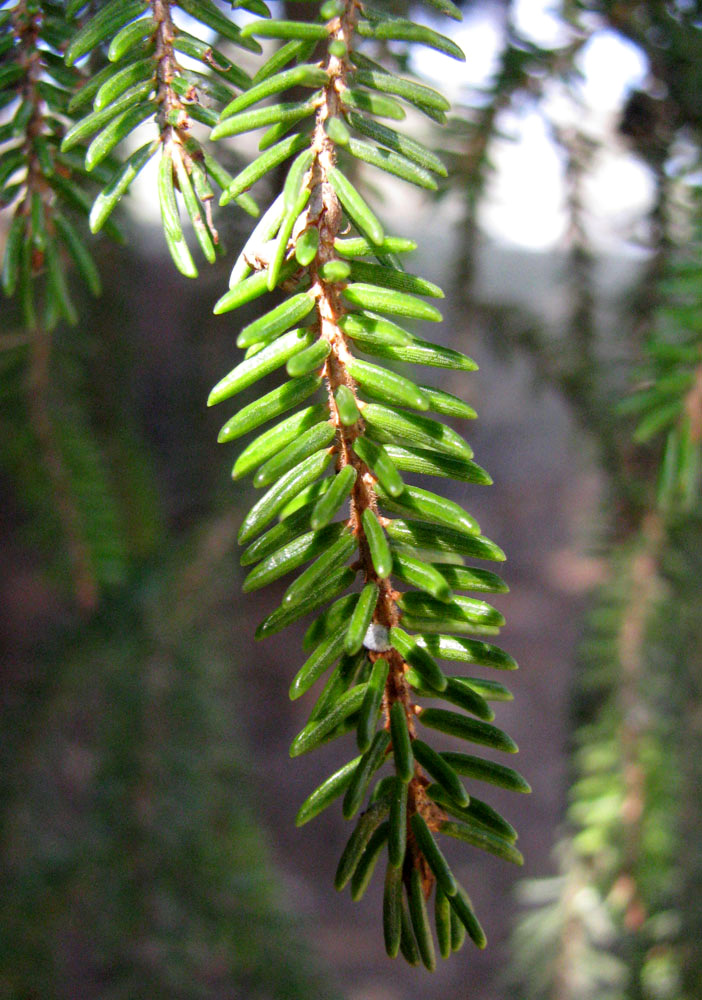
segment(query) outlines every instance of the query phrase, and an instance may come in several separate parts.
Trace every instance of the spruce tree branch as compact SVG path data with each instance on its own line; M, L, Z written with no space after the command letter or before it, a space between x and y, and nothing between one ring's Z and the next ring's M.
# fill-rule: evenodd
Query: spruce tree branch
M46 324L28 323L26 339L30 349L30 361L27 379L27 405L31 424L51 483L56 511L65 535L75 597L78 607L86 613L97 607L98 586L83 528L81 514L77 507L53 423L50 404L51 358L52 335ZM37 86L42 74L42 58L38 43L42 16L40 10L31 10L25 0L21 1L13 13L13 23L22 62L26 68L19 95L32 109L26 126L23 146L26 168L24 192L16 211L30 219L32 215L32 205L37 195L42 213L41 224L51 239L54 232L52 215L53 193L44 176L36 150L35 140L45 132L45 104ZM36 244L32 247L30 265L33 273L40 273L44 267L44 254Z
M172 81L177 72L177 65L173 45L176 30L171 15L171 0L152 0L153 20L157 26L156 35L156 53L158 88L157 99L160 105L158 120L162 143L166 146L173 142L182 142L182 132L188 128L189 120L182 102L172 88ZM175 112L180 123L173 126L169 116Z
M345 426L339 416L334 395L341 385L346 386L358 401L356 385L346 366L352 355L339 322L345 311L341 298L341 284L324 280L321 271L324 265L337 258L334 242L341 231L342 213L338 198L329 180L329 173L336 164L336 147L325 131L325 124L340 112L340 93L345 86L351 67L347 55L339 56L329 53L324 67L329 76L317 114L311 143L315 155L310 171L311 194L307 222L319 228L319 243L317 255L310 268L315 298L320 337L328 341L331 348L323 372L328 394L331 417L336 427L337 472L349 463L356 469L357 475L351 495L349 527L357 538L364 581L376 583L380 591L372 621L388 630L399 624L398 594L389 577L380 578L374 568L362 519L363 513L368 510L379 516L378 501L375 489L376 477L354 451L353 442L364 430L362 419L352 426ZM430 828L436 830L446 814L427 797L426 790L429 780L415 761L414 774L408 789L407 816L408 863L405 869L407 879L412 867L420 868L425 897L430 894L434 878L417 845L409 822L412 815L420 812ZM385 728L390 730L390 712L393 704L398 701L403 705L411 740L416 736L415 721L417 708L413 703L405 674L406 664L401 654L393 648L379 652L368 652L372 662L381 656L388 662L389 670L383 698ZM356 0L349 0L345 10L331 30L328 44L338 40L350 50L358 14Z
M640 857L643 820L648 792L646 785L646 768L642 762L649 725L648 711L642 696L641 685L644 672L648 631L653 610L661 595L660 562L665 540L663 524L658 514L651 513L644 518L641 526L642 544L631 563L629 578L629 597L617 636L617 651L621 669L619 700L621 708L621 738L624 793L622 808L622 821L624 837L622 864L618 884L626 899L625 923L629 931L637 931L647 916L636 880Z
M53 200L52 192L43 175L36 151L35 139L43 133L46 108L37 86L42 74L42 57L38 46L41 16L40 12L30 10L25 0L21 0L13 14L13 23L20 53L20 62L27 68L19 93L20 98L31 106L32 110L25 129L23 147L26 169L24 194L16 213L31 217L32 195L37 194L41 200L44 226L51 230L51 212L47 211L48 203ZM39 252L35 250L32 260L33 269L39 271L44 261Z
M159 108L157 122L163 147L170 155L175 165L178 161L182 162L189 176L192 172L192 159L199 154L187 150L186 143L192 122L185 105L173 88L172 82L179 70L173 43L177 30L172 18L172 0L152 0L153 21L157 26L155 55L157 63L156 75L158 80L157 101ZM213 243L218 244L218 234L213 222L211 200L202 201ZM173 181L178 186L177 175ZM198 158L202 159L201 152Z

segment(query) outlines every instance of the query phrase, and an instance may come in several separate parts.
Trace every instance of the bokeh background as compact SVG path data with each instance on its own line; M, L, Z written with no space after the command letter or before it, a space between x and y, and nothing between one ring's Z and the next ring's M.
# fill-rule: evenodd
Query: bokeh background
M335 807L301 830L293 825L300 801L342 760L335 744L291 763L286 750L305 718L305 706L286 700L303 627L254 645L253 628L277 601L274 592L242 596L235 533L253 492L228 478L233 455L214 442L224 416L204 409L209 388L234 364L240 318L211 316L248 220L235 210L219 220L230 254L192 283L178 276L165 253L148 176L122 214L129 245L95 244L106 290L98 301L81 301L81 323L54 333L49 404L69 482L57 495L52 454L34 420L19 313L4 302L0 348L0 984L1 1000L394 1000L456 998L463 1000L696 1000L702 997L702 822L698 503L662 511L656 490L661 444L634 438L635 422L617 406L640 379L644 346L663 320L702 332L699 269L684 320L668 301L679 259L697 260L700 129L702 122L702 20L694 2L472 2L454 34L469 56L465 67L412 55L411 67L447 91L455 105L449 129L424 135L445 153L451 176L435 200L421 199L397 184L369 195L392 230L418 240L411 267L446 289L445 322L432 336L475 357L481 371L449 384L479 410L469 438L494 487L455 487L454 495L507 552L504 645L523 665L511 681L515 701L498 706L498 721L520 744L519 768L532 784L532 796L494 795L490 800L519 828L524 870L460 850L453 860L489 934L487 952L463 951L431 975L384 958L378 885L357 905L332 890L333 872L349 831ZM71 577L67 549L84 546L88 573Z

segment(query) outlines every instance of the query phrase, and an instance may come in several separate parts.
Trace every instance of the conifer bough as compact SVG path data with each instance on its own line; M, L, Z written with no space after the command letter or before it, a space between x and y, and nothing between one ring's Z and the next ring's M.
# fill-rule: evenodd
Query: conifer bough
M488 721L495 716L486 699L511 698L505 686L473 677L447 677L437 660L453 659L500 669L516 666L508 654L474 636L497 634L504 619L491 605L455 591L502 592L507 588L497 574L464 565L465 557L500 561L505 556L465 510L432 491L405 483L403 471L489 484L462 435L428 413L471 419L476 413L458 398L354 355L357 349L375 358L466 372L477 366L461 353L429 343L403 327L407 320L440 321L441 313L425 299L443 297L437 285L406 272L396 256L415 248L411 241L386 234L382 222L348 176L355 159L423 188L434 187L432 176L446 174L442 162L421 143L374 119L403 119L402 101L440 120L448 105L437 92L385 70L357 48L380 39L402 39L463 59L455 43L423 25L396 19L354 0L330 0L310 24L266 18L245 24L240 38L280 38L286 43L257 71L251 88L225 106L212 139L264 128L260 155L223 191L225 204L286 160L292 160L283 190L263 216L234 266L228 290L214 310L223 314L278 287L285 297L238 334L246 355L212 390L209 405L226 401L265 376L285 368L284 382L229 417L219 436L225 442L275 420L246 446L233 467L235 479L248 472L265 492L245 518L240 531L248 591L280 578L290 578L281 604L257 629L259 639L319 610L302 642L309 655L292 680L290 698L306 696L326 678L307 722L290 747L292 757L353 733L358 751L302 803L296 822L303 825L342 796L344 817L360 814L335 874L338 890L350 883L353 900L361 898L383 853L387 856L382 922L387 953L433 969L436 955L428 912L432 897L439 955L446 957L469 937L482 948L486 937L437 840L440 833L521 864L511 825L463 784L463 777L528 792L525 780L506 766L428 746L432 730L511 754L515 742ZM279 96L293 84L313 89L306 101L291 102ZM415 697L449 701L452 710L423 707ZM449 0L430 3L450 16L461 15Z
M181 199L201 251L207 261L214 263L220 245L211 210L215 195L212 182L225 189L233 178L191 133L194 121L213 128L217 120L216 107L235 102L237 91L250 87L250 77L225 55L175 24L174 13L180 8L205 32L213 30L229 44L257 52L261 49L255 40L243 38L240 29L209 0L112 0L87 19L67 44L64 61L71 67L100 46L107 46L108 65L89 78L69 102L69 111L83 114L65 134L60 147L65 153L91 139L85 151L85 167L91 173L142 123L153 118L154 135L113 171L89 213L92 232L100 230L137 175L155 155L159 157L157 188L165 240L176 266L185 276L196 277L198 272L184 235L179 204ZM243 193L235 199L242 208L257 216L258 208L249 195ZM199 67L195 70L184 66L182 56ZM72 5L77 12L86 5L78 2Z
M303 825L342 796L342 814L356 824L339 863L334 885L360 900L382 856L387 855L382 923L387 953L433 969L436 955L428 910L433 906L439 955L446 957L469 937L482 948L486 938L443 850L457 840L520 864L512 826L472 792L477 781L528 792L524 778L503 764L429 744L436 733L512 754L516 744L494 724L490 700L506 700L510 692L498 682L446 673L443 660L509 671L517 665L508 654L482 638L497 635L504 619L482 596L507 590L496 573L464 564L466 559L501 561L505 556L464 509L431 489L406 482L407 474L489 485L466 440L441 418L472 419L476 413L459 398L383 366L388 362L468 373L477 366L465 355L416 336L407 323L441 320L439 287L399 263L415 244L385 231L383 222L356 187L354 166L383 170L396 182L432 189L447 170L433 151L396 129L408 106L441 123L449 105L440 94L373 61L378 42L405 41L463 59L456 44L436 31L353 0L327 0L310 23L272 19L261 0L235 4L262 16L240 27L212 0L114 0L97 6L76 0L0 0L0 103L10 117L0 128L0 201L13 207L1 280L6 294L18 293L33 342L48 356L47 334L61 318L75 322L63 261L70 257L94 293L100 280L78 224L85 215L93 231L115 229L109 217L149 159L158 158L157 190L166 242L180 271L196 274L180 215L183 206L205 259L214 260L218 244L211 214L214 182L223 190L220 200L259 213L248 189L288 161L286 181L246 242L214 311L222 315L275 291L276 299L261 316L237 331L244 356L210 393L210 405L226 401L277 372L282 381L229 416L218 437L224 443L254 433L234 463L233 478L250 474L262 494L240 526L246 592L283 580L284 598L256 629L256 639L272 635L316 611L302 643L307 657L291 679L290 697L302 699L321 686L307 723L291 744L292 757L347 735L359 750L306 798L296 820ZM212 143L262 129L258 157L233 178L190 129L196 123L210 129ZM178 26L177 9L187 13L191 31L216 32L223 48L259 53L258 37L284 41L251 78L224 52ZM150 119L152 136L120 163L117 148ZM426 0L449 17L461 16L450 0ZM90 56L100 68L90 74L81 67ZM101 185L91 208L88 181ZM293 85L306 95L288 98ZM423 702L446 701L450 709Z

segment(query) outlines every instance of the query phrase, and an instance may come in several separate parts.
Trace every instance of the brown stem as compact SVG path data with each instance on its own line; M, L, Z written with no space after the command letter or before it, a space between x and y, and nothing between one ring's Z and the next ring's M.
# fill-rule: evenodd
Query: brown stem
M43 175L35 149L35 138L44 132L44 103L37 87L43 71L41 55L38 45L41 17L39 13L30 13L25 0L21 0L13 14L13 24L21 54L20 59L26 70L20 90L22 100L28 102L33 109L25 129L25 138L23 149L26 167L25 194L18 211L27 216L31 215L31 203L33 193L39 193L44 204L51 198L51 191ZM36 261L36 270L40 268L43 263L43 259ZM49 214L45 212L45 222Z
M152 0L153 21L156 25L156 52L158 88L157 101L160 105L158 119L162 142L167 145L171 142L181 142L181 129L187 129L189 121L182 103L171 86L173 79L177 72L177 65L173 45L176 30L171 15L171 0ZM171 112L176 112L180 123L175 127L169 119ZM181 114L183 120L181 126L180 121Z
M156 99L159 106L157 120L163 149L170 149L172 158L181 160L188 174L192 173L192 160L202 160L202 152L188 148L187 140L191 122L186 106L173 89L172 82L180 69L177 62L173 43L177 30L172 18L172 0L151 0L153 20L157 27L155 36L158 86ZM218 233L213 224L211 199L205 197L202 201L206 216L207 222L214 244L218 243ZM193 101L197 100L196 88L191 88ZM178 184L177 175L173 180Z
M359 547L359 562L366 580L376 582L380 591L373 620L388 629L400 623L397 595L389 578L379 578L374 568L362 521L362 512L369 510L378 515L378 505L374 474L353 450L353 442L364 430L362 419L352 426L345 426L340 419L335 400L335 393L341 385L348 387L357 399L356 384L346 368L352 356L339 322L345 311L341 297L341 284L327 281L320 274L323 265L336 258L334 242L341 230L342 220L341 206L328 178L336 160L335 145L325 132L325 123L340 112L340 98L350 67L347 56L339 57L329 53L325 66L329 77L317 113L312 145L316 155L310 169L311 193L306 225L315 225L319 232L318 253L310 268L316 305L320 337L328 341L331 348L323 371L328 393L330 412L336 427L337 471L349 464L357 470L357 477L351 494L349 526L357 538ZM398 700L403 704L411 738L415 738L415 711L405 674L406 666L402 656L394 648L380 653L370 653L371 660L383 655L390 667L383 700L386 728L389 728L389 715L392 704ZM435 829L443 816L426 795L427 779L417 764L409 787L408 800L408 817L420 811L428 823ZM350 48L358 12L355 0L349 0L345 12L332 23L329 41L340 41ZM416 846L408 827L408 857L421 869L426 893L430 891L433 879Z
M97 604L98 586L84 534L81 516L72 491L69 473L66 468L54 428L49 400L50 392L50 375L51 335L48 329L35 323L27 332L30 349L30 362L27 383L27 403L30 420L52 488L52 498L65 536L76 602L82 611L92 611ZM31 218L32 197L37 194L41 200L45 228L51 235L52 227L51 205L54 194L45 179L35 149L35 139L44 132L44 104L37 86L43 71L41 54L38 44L42 15L28 11L26 2L20 2L13 14L13 24L20 51L20 58L26 69L21 89L21 98L31 104L32 113L26 126L24 148L26 167L25 192L17 211ZM33 249L32 270L37 273L43 269L43 255L39 249ZM32 241L33 235L30 224L26 239Z
M632 561L630 573L630 595L617 639L617 647L621 669L620 694L621 718L620 735L623 763L624 800L622 806L622 823L624 838L624 853L617 887L626 904L625 923L630 931L638 931L645 918L645 908L639 892L636 877L641 848L642 824L646 802L645 773L641 757L648 726L640 692L647 629L652 609L660 593L659 563L661 549L665 540L663 525L657 514L648 514L642 524L643 545Z

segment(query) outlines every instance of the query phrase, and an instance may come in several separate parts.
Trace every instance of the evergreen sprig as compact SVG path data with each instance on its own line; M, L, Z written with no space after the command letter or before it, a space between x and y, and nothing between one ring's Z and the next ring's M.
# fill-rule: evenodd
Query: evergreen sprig
M664 575L667 560L679 571L685 561L665 534L661 517L651 513L637 534L611 552L609 581L601 587L586 623L575 701L577 709L573 782L570 788L569 832L557 845L559 876L522 882L520 895L529 908L520 915L513 938L515 988L528 1000L565 996L577 1000L629 1000L646 995L669 999L694 995L681 988L681 968L687 944L680 922L682 839L676 805L682 786L680 757L687 758L690 735L681 724L681 676L686 674L685 657L670 653L686 641L679 619L684 604ZM676 629L676 640L660 641L666 631Z
M69 104L81 80L77 70L66 67L61 54L75 28L75 19L63 5L35 0L21 0L14 4L3 4L0 13L0 49L4 54L4 63L0 71L0 106L5 109L6 122L0 127L0 207L10 206L12 213L3 262L2 283L5 295L19 294L26 329L53 329L61 318L75 325L78 316L68 289L66 262L71 260L92 294L100 292L100 277L75 216L88 215L93 182L106 179L109 161L89 180L80 156L60 148L70 120ZM120 236L114 226L109 227L112 236Z
M53 332L61 320L75 326L79 318L68 276L71 264L91 293L98 295L101 284L93 253L84 237L83 222L89 211L96 180L105 183L115 163L108 157L90 177L77 150L62 150L62 141L72 121L69 105L81 82L80 72L65 65L62 53L78 29L75 4L22 0L0 3L0 100L4 121L0 128L0 206L11 214L2 268L4 294L20 298L23 333L4 335L0 368L0 394L3 400L3 438L0 461L13 476L35 518L35 530L72 584L77 606L91 611L97 603L100 587L122 581L126 573L126 532L120 518L120 501L111 479L102 444L95 432L87 396L71 354L75 347L73 334L63 336L58 351ZM119 239L119 230L109 221L105 230Z
M237 93L251 86L250 77L225 53L175 24L174 15L180 10L190 17L189 25L199 27L203 36L214 30L227 46L259 52L259 43L244 37L238 27L210 0L112 0L83 24L66 48L65 61L71 67L88 55L107 54L106 66L84 78L82 88L70 99L69 112L83 115L66 133L61 148L65 151L76 149L89 140L85 154L85 170L95 173L118 145L131 136L140 124L150 120L156 125L153 136L107 174L106 182L89 215L92 232L99 231L133 181L153 157L158 157L158 194L165 239L176 266L187 277L197 277L197 269L185 239L176 192L178 191L201 251L208 262L215 262L219 241L211 213L215 193L211 182L226 188L232 176L192 132L195 122L211 128L217 121L216 109L233 101ZM235 200L252 215L259 214L255 202L245 194Z
M658 283L659 305L654 315L651 334L646 350L646 361L640 366L637 390L620 403L620 414L637 419L634 437L637 444L646 445L665 435L658 481L657 499L661 508L671 513L689 512L698 504L702 474L702 305L702 268L699 257L700 243L698 239L672 257L665 275Z
M228 185L223 201L239 195L285 160L292 159L282 191L265 213L233 267L229 288L214 308L223 314L279 288L284 297L240 331L237 342L246 355L211 391L209 405L226 401L274 371L285 370L285 380L227 420L218 439L230 442L276 419L244 448L233 467L235 479L250 473L265 491L246 516L238 534L248 572L243 589L251 591L294 573L280 604L257 628L261 639L322 608L305 633L306 660L293 679L289 695L297 699L328 678L290 752L295 757L353 731L360 751L309 795L298 811L297 824L306 823L342 795L345 818L360 815L339 863L334 885L360 899L382 854L387 850L383 918L386 953L434 968L435 949L426 903L434 892L434 919L440 954L446 958L469 935L480 948L487 941L464 890L457 883L436 835L458 839L519 864L515 830L496 811L466 790L462 777L528 792L529 786L514 770L475 755L433 749L428 742L432 730L498 751L516 752L513 740L494 725L490 701L512 697L500 683L446 674L439 660L510 669L517 666L509 655L479 636L496 636L505 619L481 595L507 590L496 573L466 566L463 557L500 562L505 556L465 510L440 495L404 482L406 472L489 484L462 435L434 416L475 417L461 399L376 363L382 359L466 372L477 366L466 356L421 339L402 326L409 320L441 321L441 313L426 299L443 297L437 285L405 271L398 258L414 244L386 233L380 219L347 175L356 158L425 189L445 170L435 153L377 118L404 119L403 103L444 113L442 96L381 68L358 48L362 40L409 40L463 59L455 43L425 26L385 14L354 0L329 0L315 22L256 20L242 28L242 37L275 37L286 42L255 75L252 88L226 106L212 134L213 140L266 127L259 157ZM293 84L310 86L312 96L292 102L277 97ZM461 13L447 0L433 5L454 17ZM419 704L418 698L448 701L449 709Z

